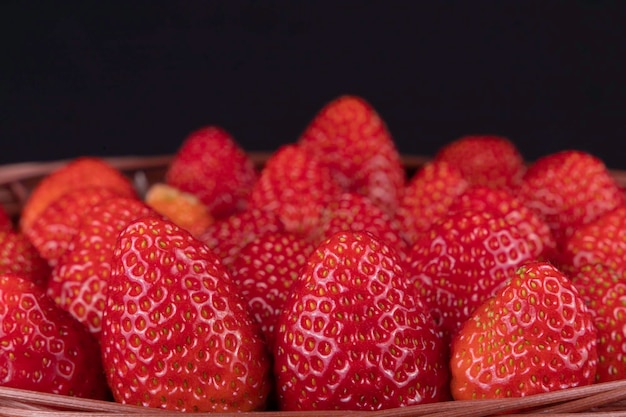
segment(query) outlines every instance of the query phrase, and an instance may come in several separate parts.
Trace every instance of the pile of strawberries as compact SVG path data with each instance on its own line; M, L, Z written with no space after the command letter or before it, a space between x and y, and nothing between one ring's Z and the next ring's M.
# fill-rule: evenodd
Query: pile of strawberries
M125 175L97 157L79 157L44 178L33 190L16 225L0 215L0 385L182 411L323 410L378 410L446 400L521 396L626 378L626 200L624 192L600 159L579 150L563 150L526 164L514 143L502 136L465 136L445 145L429 162L409 176L386 124L369 103L357 96L341 96L323 107L297 140L276 150L260 169L224 128L210 125L189 134L172 160L162 181L140 196Z

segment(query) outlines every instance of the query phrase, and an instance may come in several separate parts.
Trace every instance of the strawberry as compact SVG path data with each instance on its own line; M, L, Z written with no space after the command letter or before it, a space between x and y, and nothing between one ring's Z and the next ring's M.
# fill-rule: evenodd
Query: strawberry
M0 203L0 231L4 231L13 230L14 227L12 219L9 215L5 208Z
M50 268L46 260L39 255L39 253L24 234L16 230L10 230L6 231L0 231L0 274L18 274L30 280L40 287L45 288L50 276Z
M108 399L108 390L103 371L98 344L86 330L66 312L62 310L44 293L43 289L22 276L10 274L0 274L0 322L2 326L0 337L0 382L3 386L56 394L98 399Z
M226 270L207 246L173 223L156 216L149 216L132 221L120 234L114 252L112 273L110 278L101 339L105 371L115 399L119 402L180 411L246 411L264 408L270 387L269 376L270 360L257 325Z
M510 192L505 189L499 189L483 186L472 186L460 195L448 209L452 211L470 209L478 211L492 210L494 214L502 217L507 221L517 226L528 244L531 255L538 259L549 260L556 256L556 242L549 227L540 216L528 208Z
M242 212L237 213L226 218L218 219L211 225L200 235L199 240L203 241L221 260L224 266L229 268L240 250L247 244L254 240L258 236L267 232L278 232L284 230L284 227L280 220L274 212L254 208L250 208Z
M572 282L589 309L598 332L597 336L598 340L597 350L598 354L598 361L595 382L604 382L618 380L626 378L626 346L623 342L626 338L626 276L623 269L618 272L602 264L583 265L571 274Z
M522 156L515 144L506 137L494 135L467 135L459 138L443 146L435 156L434 161L445 161L460 170L464 178L472 185L478 185L496 188L503 188L510 191L517 190L521 183L526 167Z
M329 170L316 159L306 152L302 146L290 144L283 146L270 156L251 192L250 199L250 207L276 212L286 230L295 233L307 234L313 231L318 225L322 209L339 195L341 190Z
M283 410L376 410L448 399L448 369L442 343L431 316L408 284L401 262L394 250L368 232L349 232L337 233L316 248L305 265L279 318L274 351L279 406Z
M590 314L583 300L567 276L547 262L528 262L522 266L494 296L482 304L464 324L453 340L451 366L452 379L451 384L452 395L456 399L499 398L528 395L593 384L598 360L597 353L597 332Z
M626 269L626 206L621 206L600 216L596 219L579 228L566 240L559 259L561 268L568 272L588 264L602 263L615 270Z
M296 281L303 266L315 247L311 242L298 235L283 231L269 232L260 235L243 247L234 258L231 268L233 281L239 287L241 295L246 299L254 316L259 324L270 349L273 343L276 321L291 290L292 285Z
M211 125L200 128L190 133L184 140L169 165L165 174L165 183L187 193L195 195L201 202L205 204L213 217L223 217L245 208L247 199L252 186L256 179L256 172L252 161L246 152L242 149L229 132L218 126Z
M400 257L404 259L409 246L401 236L401 227L399 223L366 197L356 193L344 192L334 201L327 205L322 214L319 228L322 236L319 241L324 240L341 231L367 231L373 234L395 249Z
M534 258L526 240L517 226L508 222L504 218L489 211L475 210L452 211L445 217L435 222L428 232L422 235L411 248L407 257L409 279L420 294L440 327L447 341L469 317L476 308L492 295L521 264Z
M120 171L101 158L83 156L69 161L43 178L35 187L25 203L20 216L20 227L26 233L39 215L52 203L69 191L90 186L96 186L112 188L122 195L137 197L133 184Z
M307 152L316 157L331 170L332 175L346 191L356 192L365 195L382 208L390 215L394 213L399 203L406 179L400 156L393 139L384 122L375 109L361 97L350 95L343 95L329 102L317 113L298 140Z
M427 163L411 177L405 188L396 213L396 217L402 226L402 235L409 243L414 243L419 235L427 230L436 219L443 217L454 200L469 187L469 183L462 175L458 168L444 161L433 161Z
M575 150L566 150L544 156L530 166L523 179L518 196L524 204L542 216L551 229L559 247L575 230L597 218L604 213L624 204L625 197L616 181L600 159L588 153Z
M72 239L77 232L82 214L92 206L106 199L122 195L113 189L99 186L85 187L69 191L60 198L53 202L36 218L31 227L24 231L25 234L42 257L47 260L50 266L54 267L61 256L67 249Z
M70 246L53 269L47 288L47 294L61 307L69 312L98 338L101 336L102 316L106 302L107 286L111 271L111 259L118 234L129 222L139 217L154 213L151 209L138 199L125 197L111 197L87 209L82 216L78 231Z
M194 194L187 193L167 184L159 183L155 183L149 188L145 197L145 202L156 211L165 216L181 227L187 230L193 235L198 237L212 224L214 220L206 205L199 200Z

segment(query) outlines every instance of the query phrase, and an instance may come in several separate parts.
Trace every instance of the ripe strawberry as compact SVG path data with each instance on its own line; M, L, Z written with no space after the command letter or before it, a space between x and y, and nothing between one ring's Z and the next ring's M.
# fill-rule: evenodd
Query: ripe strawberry
M17 274L30 280L42 288L45 288L50 276L50 268L46 260L41 257L36 249L30 242L22 232L12 230L0 231L0 274Z
M270 211L254 208L250 208L246 210L222 219L218 219L202 233L199 239L205 243L221 260L223 265L229 268L240 250L247 244L252 241L258 236L267 232L278 232L284 230L284 227L277 215Z
M213 217L208 210L207 206L203 203L194 195L180 190L172 186L161 183L157 183L150 186L145 197L145 202L156 211L165 216L179 226L187 230L196 237L199 237L214 221Z
M4 231L13 230L14 226L13 227L13 222L11 218L4 207L0 203L0 231Z
M268 211L272 211L276 213L288 231L296 233L307 234L313 231L318 225L322 209L340 194L341 189L329 171L313 157L301 146L290 144L281 147L269 158L252 190L250 198L250 206Z
M626 206L622 206L603 214L593 221L577 229L570 238L566 240L559 259L561 268L568 272L588 264L602 263L615 270L626 269Z
M517 189L521 184L522 178L526 169L523 158L515 144L508 138L495 135L468 135L459 138L443 146L435 156L434 161L445 161L459 169L466 180L472 185L479 185L494 188L502 188L512 191Z
M539 159L529 168L524 177L518 196L524 204L541 215L550 227L559 247L577 229L597 218L604 213L624 204L625 198L617 183L601 160L594 156L585 152L573 150L565 150L548 155Z
M271 348L273 344L276 321L291 290L292 285L297 279L302 267L315 248L313 244L301 236L284 231L264 233L258 236L240 250L234 258L231 268L233 281L239 288L239 292L247 301L255 318L259 323L267 344Z
M32 191L22 210L20 218L20 227L26 233L39 215L52 203L69 191L90 186L96 186L112 188L122 195L137 197L136 192L130 180L104 160L96 157L79 157L68 162L42 179Z
M589 309L598 332L598 343L597 347L598 355L598 361L595 382L604 382L622 379L626 378L626 346L623 342L626 338L626 276L623 271L615 271L603 264L585 265L579 268L571 275L573 284L579 292Z
M433 161L426 164L412 176L405 188L396 213L396 217L402 226L402 235L409 243L414 243L419 235L427 231L435 220L445 216L454 199L466 190L470 184L464 178L458 168L444 161Z
M0 384L4 386L56 394L90 398L103 400L107 398L108 390L103 371L98 344L85 329L68 314L56 306L52 300L46 296L42 289L31 281L18 275L8 274L0 274L0 320L2 327L0 338Z
M397 149L393 139L384 122L374 108L361 97L350 95L343 95L329 102L318 112L302 134L298 141L308 153L315 156L326 166L330 168L332 175L346 191L356 192L365 195L389 214L393 214L397 208L405 183L405 172Z
M170 164L165 175L165 182L185 192L195 195L207 206L210 213L215 217L223 217L245 208L247 199L252 186L256 179L256 172L251 159L228 132L219 126L206 126L190 133L184 140Z
M280 409L285 410L377 410L415 404L439 401L448 398L448 370L442 342L435 329L435 325L427 310L408 285L401 263L394 250L367 232L340 232L321 244L310 257L292 291L279 318L275 349L275 371Z
M47 260L50 266L54 267L61 256L67 249L72 239L78 231L81 216L92 206L106 199L121 195L112 188L96 186L94 187L85 187L69 191L60 198L53 202L36 218L31 227L24 232L27 237L43 258Z
M102 325L102 316L106 303L107 286L111 271L111 259L118 234L132 220L155 212L138 199L125 197L111 197L87 209L82 216L78 231L69 248L61 257L53 270L48 284L47 293L58 305L69 312L90 330L99 339Z
M408 276L430 310L447 341L470 316L474 310L503 285L508 277L524 262L534 259L527 242L518 227L495 215L489 211L473 210L462 210L454 212L435 222L428 232L422 235L410 249L408 257Z
M356 193L344 192L336 200L327 205L322 214L319 228L321 235L320 242L341 231L367 231L373 234L397 251L399 256L404 259L409 246L401 237L401 225L365 196Z
M110 280L101 341L106 374L115 399L119 402L182 411L245 411L263 408L270 390L269 373L269 359L259 330L226 270L209 248L170 221L155 216L142 218L130 223L119 235L113 259L113 270Z
M451 379L452 396L456 399L496 398L530 395L594 383L597 362L597 332L587 308L582 299L568 278L551 264L543 262L529 262L521 267L501 290L479 307L462 327L452 342Z
M450 211L470 209L478 211L492 210L495 215L503 217L508 222L517 226L528 244L531 255L537 259L550 260L556 256L556 242L549 227L542 218L528 208L510 192L504 189L496 189L484 186L472 186L459 196L449 208Z

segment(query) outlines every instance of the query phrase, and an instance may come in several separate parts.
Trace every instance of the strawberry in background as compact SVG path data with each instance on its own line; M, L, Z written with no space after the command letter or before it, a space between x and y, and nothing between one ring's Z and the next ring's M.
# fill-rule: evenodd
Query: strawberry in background
M41 288L45 288L50 277L51 270L46 260L42 258L37 250L25 235L19 231L15 230L0 231L0 274L17 274L33 282Z
M597 342L597 330L587 307L576 289L568 277L549 263L541 262L527 262L507 279L507 283L492 297L479 306L461 328L452 343L451 371L452 375L451 388L453 397L458 400L492 398L518 397L593 384L598 363Z
M279 318L274 351L278 401L281 410L377 410L449 399L447 357L434 322L427 309L409 286L401 261L394 250L369 233L348 231L337 233L316 248L305 265Z
M399 203L406 179L400 156L393 139L386 125L374 108L363 98L352 95L343 95L329 102L318 112L302 134L298 141L308 153L314 156L330 169L333 176L344 190L359 193L366 196L390 215L394 213Z
M14 227L13 222L11 218L4 207L0 203L0 231L5 231L12 230Z
M106 375L114 397L118 402L179 411L253 411L265 408L270 387L270 359L257 324L226 269L207 246L173 223L158 216L146 216L130 223L121 232L115 246L106 307L104 312L101 342Z
M535 161L528 169L523 179L518 196L525 205L539 214L550 227L560 249L575 231L603 214L624 204L625 196L615 179L600 159L586 152L575 150L564 150L544 156Z
M165 183L182 191L195 195L200 201L206 205L211 215L216 218L224 217L244 209L251 189L256 179L256 172L252 161L247 153L242 149L229 132L218 126L204 126L192 132L186 137L171 161L165 175Z
M464 178L472 185L477 185L495 188L502 188L513 192L519 188L526 168L523 158L515 144L506 137L494 135L468 135L457 139L443 146L434 157L434 161L445 161L460 170Z

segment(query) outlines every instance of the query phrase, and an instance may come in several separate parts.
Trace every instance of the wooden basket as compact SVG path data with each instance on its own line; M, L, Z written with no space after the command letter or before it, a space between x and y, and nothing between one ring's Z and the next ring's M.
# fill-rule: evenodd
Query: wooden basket
M371 417L409 417L418 416L441 417L477 417L503 415L524 415L562 417L572 416L617 417L626 417L626 379L518 398L486 400L450 401L376 411L362 412L358 411L288 412L271 411L240 413L245 416L258 417L300 417L317 416L332 417L345 415ZM179 416L183 413L120 404L112 402L93 400L0 387L0 416L117 416L150 416L154 415L169 416ZM31 190L44 176L65 164L67 160L48 162L29 162L0 166L0 202L8 213L16 220ZM131 178L140 195L144 195L149 185L161 180L173 155L130 156L103 158ZM422 156L404 155L403 162L409 175L421 167L430 158ZM250 152L256 166L261 167L270 154L266 152ZM626 189L626 171L612 171L619 184ZM193 413L199 416L220 416L222 413Z

